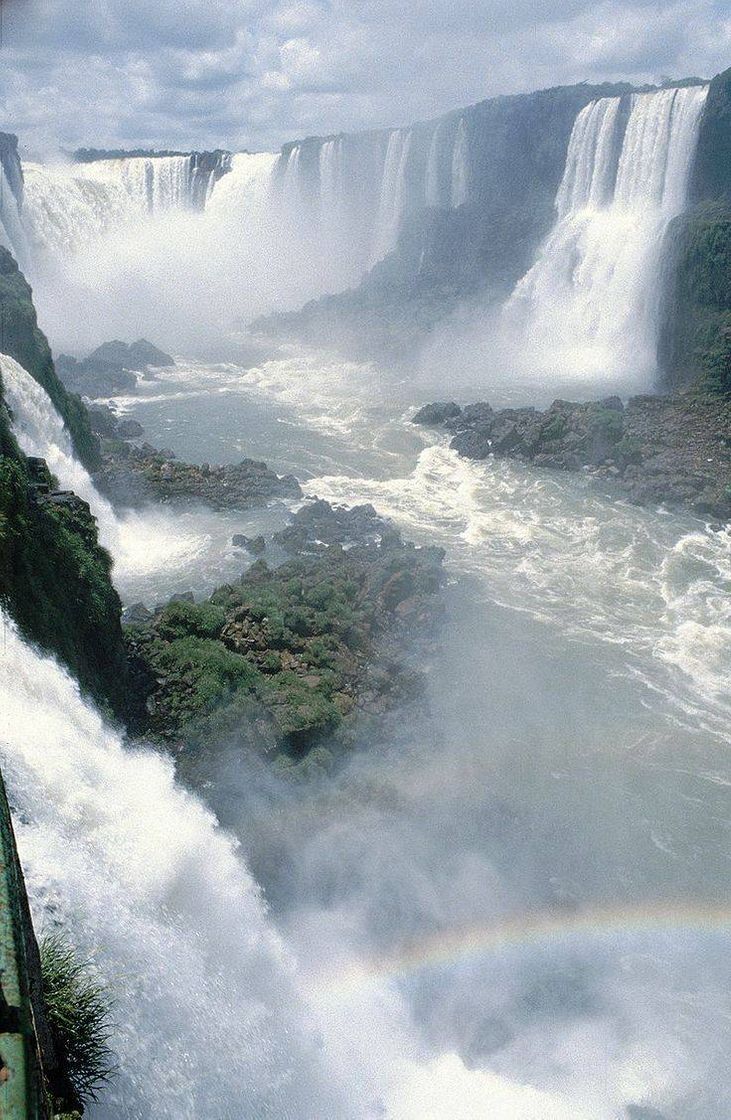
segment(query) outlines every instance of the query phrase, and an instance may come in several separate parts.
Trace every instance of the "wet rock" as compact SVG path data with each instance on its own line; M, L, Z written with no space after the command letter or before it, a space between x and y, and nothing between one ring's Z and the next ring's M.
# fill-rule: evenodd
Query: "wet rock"
M595 402L573 402L557 399L543 412L530 408L493 410L485 401L467 406L442 421L443 428L455 432L450 446L463 456L480 460L492 455L516 458L537 466L565 470L589 470L612 482L635 502L685 507L701 517L731 518L731 401L721 396L695 392L672 397L644 394L632 398L624 405L619 397L611 396ZM425 413L431 424L441 413L441 402L431 411L427 405L415 418Z
M170 598L169 602L182 602L195 603L195 597L193 591L187 591L185 592L178 592L173 594Z
M153 613L142 602L138 602L124 609L122 613L122 623L127 625L148 623L153 617Z
M412 419L412 423L421 424L427 426L440 426L448 420L455 418L461 413L461 408L453 401L447 402L436 402L426 405L419 409Z
M254 556L260 556L266 551L266 543L265 538L261 535L254 538L250 538L242 534L235 534L232 538L232 544L236 547L244 549Z
M134 439L144 435L144 429L138 421L132 418L119 420L116 427L116 434L123 439Z

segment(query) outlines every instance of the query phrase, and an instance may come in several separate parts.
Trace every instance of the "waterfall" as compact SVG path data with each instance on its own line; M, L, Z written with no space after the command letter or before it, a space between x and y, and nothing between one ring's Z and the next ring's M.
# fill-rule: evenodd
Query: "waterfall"
M301 153L300 145L295 145L290 150L287 156L282 177L282 199L285 206L292 214L296 212L302 200L302 192L299 174Z
M45 390L19 363L9 356L0 354L0 378L5 399L11 411L15 436L22 451L27 455L46 459L49 468L64 489L71 490L88 503L98 522L101 543L114 552L119 552L119 525L115 514L109 502L99 494L89 474L76 457L68 430Z
M444 128L444 121L439 121L432 132L427 160L425 183L425 206L434 208L439 207L442 203L441 166Z
M100 542L113 556L115 585L127 602L141 598L153 604L177 590L200 586L201 570L207 565L212 575L223 565L220 582L227 574L222 555L230 538L230 527L226 519L195 508L175 510L157 506L149 509L116 511L98 490L88 472L76 457L70 436L59 414L45 391L31 375L11 357L0 354L0 377L4 396L11 411L14 436L25 454L45 459L61 487L72 491L88 503L97 521Z
M460 119L455 135L452 159L452 172L451 203L453 208L457 208L467 202L469 190L469 157L467 127L464 118Z
M12 251L22 268L27 265L29 254L27 239L22 219L20 202L13 189L3 165L0 161L0 245Z
M329 139L322 144L319 155L319 185L320 219L323 226L326 230L332 230L333 226L337 227L342 208L343 194L342 159L342 143L340 139Z
M7 785L36 928L62 926L83 951L91 951L114 997L112 1045L118 1058L119 1076L88 1114L96 1120L288 1120L317 1120L350 1115L321 1069L322 1055L307 1025L307 1013L296 991L294 964L269 922L258 888L237 853L235 842L221 831L210 811L176 784L172 760L150 749L126 749L120 737L82 697L74 680L51 659L40 655L22 641L11 622L0 611L0 760Z
M504 323L519 332L515 344L537 373L549 367L566 377L600 377L646 384L654 374L662 244L669 222L682 210L707 87L698 86L631 95L623 137L620 126L620 98L595 100L578 114L570 139L564 174L556 198L557 221L531 269L519 283L504 310Z
M407 129L399 129L390 133L385 155L377 215L374 229L371 256L371 266L375 264L386 256L395 248L399 235L405 200L405 182L406 170L411 144L411 131Z

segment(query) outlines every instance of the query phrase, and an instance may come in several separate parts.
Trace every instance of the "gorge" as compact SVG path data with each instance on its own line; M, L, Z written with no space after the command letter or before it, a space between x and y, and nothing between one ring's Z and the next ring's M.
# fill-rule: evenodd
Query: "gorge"
M21 163L14 138L2 133L0 289L0 757L35 927L65 930L113 994L110 1038L118 1073L84 1109L96 1120L472 1120L717 1120L729 1111L728 737L731 654L728 395L731 72L655 88L581 85L497 98L410 127L291 141L278 153L84 151L59 164ZM174 365L142 368L133 388L83 402L63 387L35 313L54 350L81 358L107 338L151 339L174 355ZM696 424L698 490L671 495L672 448L647 493L618 491L618 468L647 462L660 408L672 409L678 441ZM156 481L134 498L120 482L125 462ZM411 424L416 409L439 399L435 427ZM91 431L102 402L113 408L108 435ZM251 461L267 487L236 490Z

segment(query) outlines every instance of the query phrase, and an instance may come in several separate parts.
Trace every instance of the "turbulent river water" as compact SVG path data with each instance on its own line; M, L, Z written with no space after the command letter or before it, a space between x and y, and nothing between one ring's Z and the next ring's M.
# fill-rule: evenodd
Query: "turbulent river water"
M444 634L429 664L429 712L354 762L338 780L299 801L272 787L270 779L222 764L216 808L236 832L273 908L273 919L298 957L339 1068L376 1059L362 1052L375 999L380 1014L377 1083L390 1045L415 1047L423 1063L399 1082L405 1103L386 1115L456 1117L573 1115L620 1116L628 1104L653 1106L669 1117L719 1117L731 1098L722 1058L731 1038L724 988L728 964L727 918L717 907L728 890L728 698L731 669L731 539L727 531L660 510L635 508L583 477L536 471L506 462L469 463L408 419L431 388L402 375L291 348L254 367L180 363L119 405L142 422L148 438L196 461L234 461L244 450L304 479L307 492L345 503L370 501L413 538L447 548L448 611ZM533 1107L512 1082L527 1083L557 1099Z

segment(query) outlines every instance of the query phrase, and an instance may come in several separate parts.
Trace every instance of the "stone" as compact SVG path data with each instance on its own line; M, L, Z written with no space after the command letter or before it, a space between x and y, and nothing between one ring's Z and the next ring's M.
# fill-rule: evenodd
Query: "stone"
M426 405L419 409L412 419L413 423L428 426L441 426L447 421L460 415L462 409L453 401L447 402L436 402Z

